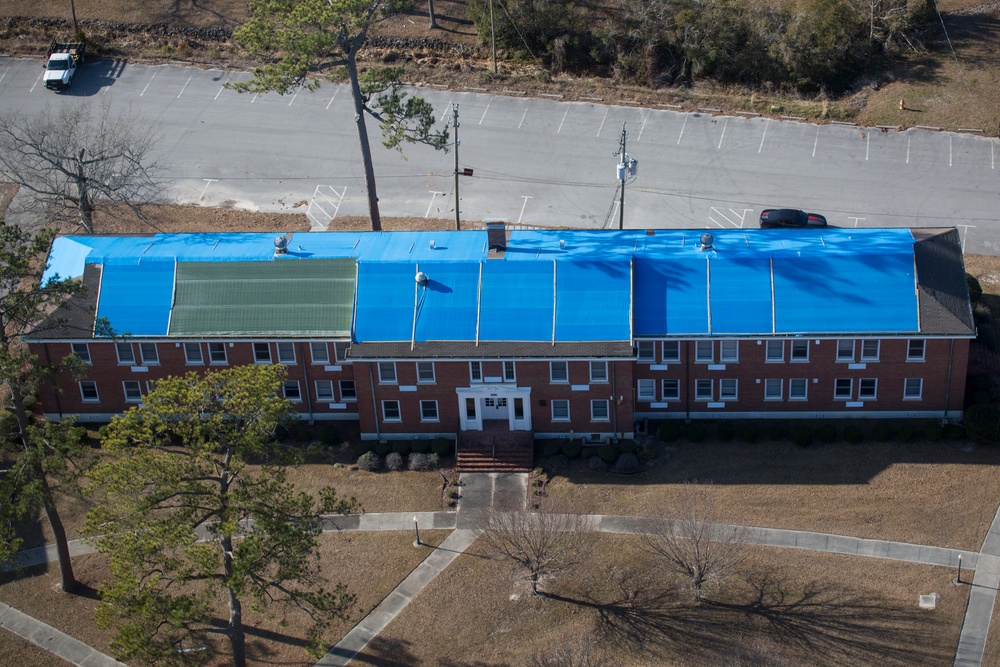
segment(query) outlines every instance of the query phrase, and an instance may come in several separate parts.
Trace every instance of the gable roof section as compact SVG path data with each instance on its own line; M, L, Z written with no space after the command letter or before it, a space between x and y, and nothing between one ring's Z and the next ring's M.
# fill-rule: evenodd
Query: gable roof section
M969 299L960 237L956 228L944 229L928 229L912 230L916 241L914 245L914 257L919 283L919 292L921 331L928 334L947 335L975 335L975 326Z

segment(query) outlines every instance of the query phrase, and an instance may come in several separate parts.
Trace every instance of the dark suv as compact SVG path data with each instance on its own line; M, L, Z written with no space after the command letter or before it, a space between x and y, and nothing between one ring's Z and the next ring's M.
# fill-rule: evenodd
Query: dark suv
M821 215L794 209L765 209L760 216L760 228L821 228L827 226L826 218Z

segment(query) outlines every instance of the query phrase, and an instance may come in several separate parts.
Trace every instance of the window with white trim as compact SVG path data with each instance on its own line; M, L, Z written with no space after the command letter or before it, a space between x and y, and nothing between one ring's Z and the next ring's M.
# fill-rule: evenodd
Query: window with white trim
M738 383L737 379L728 378L719 380L719 397L721 401L736 401L738 398Z
M154 343L144 342L139 344L141 358L143 365L155 365L159 364L157 345Z
M904 389L903 398L906 400L918 400L922 398L922 378L906 378L904 382Z
M606 361L590 361L590 383L608 383L608 367Z
M919 339L912 339L908 341L907 352L907 361L923 361L925 358L925 340Z
M550 383L568 383L568 362L564 361L552 361L550 364Z
M807 400L808 383L807 379L801 378L794 378L789 380L788 396L789 400Z
M184 350L186 363L193 365L202 365L204 361L201 344L199 343L184 343Z
M430 384L435 382L435 369L434 362L430 361L416 361L417 381L419 383L426 383Z
M764 380L764 400L776 401L781 400L783 395L783 380L779 378L770 378Z
M807 340L795 339L790 342L790 360L793 362L808 362L809 358L809 341Z
M310 342L310 352L312 363L318 365L325 365L330 364L329 348L327 342Z
M301 402L301 393L299 383L298 381L283 381L283 394L285 398L293 402Z
M648 402L652 402L656 400L655 391L655 380L651 379L639 379L637 382L637 397L639 401Z
M877 379L873 378L863 378L859 380L859 387L858 398L861 400L875 400L877 395Z
M835 383L834 398L840 400L849 400L852 398L853 388L853 379L849 378L836 378Z
M382 403L383 420L387 422L397 422L401 421L401 417L400 404L398 400L384 400Z
M655 341L647 340L640 340L636 342L637 352L637 361L641 363L655 363Z
M712 363L714 359L714 341L698 340L695 345L695 361L699 363Z
M84 380L86 381L78 381L82 402L99 402L99 396L96 382L94 381Z
M263 342L255 342L253 345L254 360L256 364L271 364L271 355L269 343Z
M86 343L72 343L71 346L72 353L78 357L88 365L92 364L91 358L89 350L89 345Z
M608 400L595 399L597 400L591 400L591 421L610 421L609 402Z
M836 361L842 361L853 362L854 358L854 353L855 341L852 339L838 339L837 342Z
M664 363L671 362L680 362L680 346L679 341L673 340L668 341L663 341L663 359Z
M470 369L470 382L475 383L479 383L483 382L482 366L480 361L469 361Z
M435 400L420 400L421 420L423 422L439 422L438 407L438 402Z
M134 365L135 362L134 349L131 343L116 343L115 346L119 364Z
M315 383L316 398L318 402L325 402L329 403L335 401L334 394L333 381L329 380L317 380Z
M337 362L349 363L348 353L351 343L349 342L334 342L334 349Z
M570 412L569 401L564 399L555 399L551 401L552 420L555 422L570 420Z
M378 362L378 375L380 384L395 384L397 381L395 362Z
M876 339L863 339L861 343L861 352L860 361L879 361L880 345L880 341Z
M503 361L504 382L516 382L515 362L511 361Z
M711 401L713 397L713 381L710 379L695 379L695 400Z
M276 343L278 362L282 364L294 364L296 360L295 349L295 345L291 342L284 341Z
M142 401L141 385L139 381L123 381L123 391L126 402L134 403L138 403Z
M766 362L782 362L784 358L784 340L768 340L765 344L765 358Z
M356 386L354 380L341 380L339 384L341 401L348 402L356 401L357 399Z
M720 343L720 362L734 363L738 361L739 355L738 356L739 341L735 340L722 340Z
M680 381L677 379L664 379L662 382L662 397L664 401L676 400L680 400Z
M209 342L208 347L210 364L217 365L223 365L227 364L227 356L225 343L217 342Z

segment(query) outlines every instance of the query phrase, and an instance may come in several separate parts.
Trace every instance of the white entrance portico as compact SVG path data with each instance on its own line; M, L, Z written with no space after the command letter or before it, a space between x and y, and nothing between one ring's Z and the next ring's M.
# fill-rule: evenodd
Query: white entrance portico
M460 425L462 430L476 431L483 430L483 421L499 422L506 421L510 431L531 431L530 388L505 385L485 385L456 389L459 403Z

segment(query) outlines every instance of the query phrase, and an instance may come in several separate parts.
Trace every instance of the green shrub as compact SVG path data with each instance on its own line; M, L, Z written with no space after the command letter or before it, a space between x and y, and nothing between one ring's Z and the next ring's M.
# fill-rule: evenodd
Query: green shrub
M952 441L964 440L967 436L966 428L959 424L948 424L943 427L942 435L945 440Z
M882 443L890 441L893 436L893 430L891 424L884 422L877 422L873 428L872 434L875 441Z
M26 410L30 412L36 406L38 402L37 397L31 394L23 396L23 405Z
M993 403L983 403L970 406L964 411L963 420L968 435L972 441L978 444L987 444L996 443L1000 429L1000 410Z
M436 470L439 466L439 459L437 455L432 453L426 453L414 452L409 455L408 462L408 469L412 471L429 471Z
M760 431L759 427L756 422L750 421L741 423L738 430L740 441L746 443L750 444L754 443L758 440Z
M700 443L704 441L706 437L706 431L704 426L700 423L692 423L687 427L685 435L688 440L693 443Z
M374 452L380 456L386 456L390 451L390 443L386 441L378 441L375 445Z
M787 430L784 424L780 422L773 422L768 425L767 430L768 438L772 441L776 441L784 439L787 435Z
M575 440L568 440L561 442L560 452L569 459L573 459L579 457L582 451L582 442L579 440L573 439Z
M983 294L983 290L980 283L976 277L967 273L966 276L967 283L970 301L973 303L979 302Z
M675 442L680 438L682 430L681 424L676 421L666 421L658 428L658 437L662 442L669 443Z
M863 441L864 434L860 426L853 424L849 424L844 428L843 437L846 442L853 444L857 444Z
M837 438L837 429L833 424L825 423L817 431L817 435L820 442L827 444L835 442Z
M936 442L941 440L943 436L943 429L940 423L933 420L929 420L923 425L922 432L923 438L931 442Z
M454 442L447 438L435 438L431 444L431 452L442 458L453 456L454 450Z
M376 442L363 440L351 444L351 451L355 458L357 458L368 452L374 452Z
M562 452L562 441L556 440L549 440L544 442L542 450L542 456L545 458L549 458Z
M629 439L625 439L620 441L617 445L618 449L620 453L637 453L640 447L634 440Z
M400 454L402 458L406 456L411 452L411 443L408 441L393 441L391 444L391 452Z
M716 436L720 442L730 442L734 439L735 430L734 426L730 421L725 421L719 423L716 429Z
M399 471L403 469L404 465L403 455L398 452L394 451L386 455L384 463L386 468L391 471Z
M589 458L588 463L590 470L597 472L604 472L608 471L609 467L608 463L599 456L595 455Z
M613 472L621 474L631 474L639 471L641 466L638 457L633 453L621 453L613 466Z
M411 449L413 453L427 454L431 452L432 441L428 440L416 440L411 443Z
M800 447L809 447L813 442L814 435L813 430L809 425L799 424L794 429L792 435L792 439L795 444Z
M357 461L358 467L362 470L373 472L382 468L382 458L377 453L369 451L360 456Z
M597 455L609 465L614 464L618 458L619 452L617 448L613 445L601 445L597 450Z

